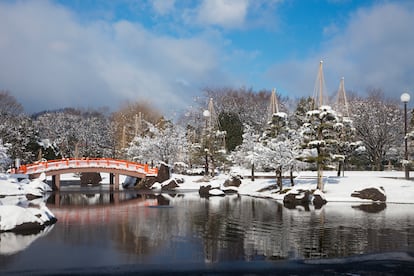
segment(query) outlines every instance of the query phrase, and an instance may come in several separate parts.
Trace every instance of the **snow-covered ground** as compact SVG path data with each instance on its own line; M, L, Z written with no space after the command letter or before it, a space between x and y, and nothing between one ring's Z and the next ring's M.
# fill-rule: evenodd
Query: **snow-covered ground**
M404 172L398 171L346 171L343 176L337 177L335 171L324 171L324 191L325 199L329 202L370 202L370 201L350 196L353 192L372 187L377 188L383 187L387 198L386 203L407 203L414 204L414 180L404 180ZM276 184L275 178L268 178L274 174L263 174L257 173L254 182L247 176L249 172L245 172L243 180L238 189L238 194L259 197L270 198L278 200L283 200L284 195L277 193L274 189L268 191L258 192L265 188ZM204 177L196 176L173 175L173 177L184 179L184 183L177 189L181 191L198 190L201 186L210 185L213 187L222 187L223 182L230 177L222 174L213 178L208 182L201 181ZM316 172L310 171L303 171L298 174L294 181L295 186L290 188L300 189L316 189ZM286 189L290 187L290 179L284 179L283 185ZM260 178L264 176L267 178Z
M372 187L378 188L382 187L385 192L387 203L405 203L414 204L414 172L411 173L413 180L405 180L403 171L345 171L344 176L336 177L336 171L324 171L323 175L324 183L324 193L325 199L329 202L370 202L370 201L351 196L352 192ZM283 201L284 194L275 193L276 189L260 192L258 191L276 184L274 172L268 173L255 173L255 181L251 181L250 176L250 171L237 170L231 174L238 174L243 176L242 183L237 189L240 195L268 198ZM190 176L178 174L173 174L171 178L183 179L185 183L177 184L180 186L174 190L181 192L198 191L200 187L210 185L214 188L220 188L224 190L223 183L231 176L227 174L220 174L208 180L202 176ZM302 171L295 174L294 187L290 187L290 180L285 177L283 184L285 188L306 189L316 189L316 171ZM62 180L72 180L76 179L72 174L62 175ZM109 177L102 173L103 184L109 184ZM157 182L154 186L154 191L160 189L162 185ZM126 179L121 175L120 181L121 183ZM122 189L122 184L119 188ZM165 183L169 182L168 179Z

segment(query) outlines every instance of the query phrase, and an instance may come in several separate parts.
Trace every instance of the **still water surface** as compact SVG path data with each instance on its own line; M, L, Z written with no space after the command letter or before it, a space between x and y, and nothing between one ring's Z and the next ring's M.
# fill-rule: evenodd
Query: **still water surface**
M93 191L70 191L51 194L46 203L58 219L57 223L42 233L28 237L11 234L0 238L16 240L14 252L0 255L0 271L40 272L55 271L102 271L109 267L135 269L144 268L150 270L154 268L168 270L186 268L205 268L226 264L230 269L249 264L268 269L268 264L273 269L287 264L299 266L305 261L326 260L345 260L370 254L408 252L410 258L414 249L414 205L370 205L329 203L320 210L302 208L288 209L276 201L234 195L223 197L200 198L197 193L167 194L142 194L128 191L110 192L97 189ZM414 262L404 263L406 269L414 269Z

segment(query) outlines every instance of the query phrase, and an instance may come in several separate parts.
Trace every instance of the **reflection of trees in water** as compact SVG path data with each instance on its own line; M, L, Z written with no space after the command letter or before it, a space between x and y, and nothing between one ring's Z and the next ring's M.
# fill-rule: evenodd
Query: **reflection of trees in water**
M409 213L402 215L389 215L390 206L383 211L376 213L369 213L353 208L349 205L341 205L329 204L319 210L304 211L297 209L289 210L273 200L238 196L214 197L203 199L185 195L157 195L158 206L141 206L123 207L113 211L114 218L107 223L93 224L83 228L70 224L59 228L60 236L74 244L92 245L107 242L115 242L118 249L136 256L147 257L167 251L169 259L180 258L169 254L182 254L178 248L180 242L187 243L195 240L204 249L186 249L195 254L190 261L203 261L212 262L242 260L302 258L343 257L364 253L398 250L402 248L414 248L414 216Z

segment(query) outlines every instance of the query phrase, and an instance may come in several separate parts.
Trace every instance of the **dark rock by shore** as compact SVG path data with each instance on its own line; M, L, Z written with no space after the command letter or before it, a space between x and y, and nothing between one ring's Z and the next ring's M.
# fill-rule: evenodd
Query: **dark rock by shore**
M386 197L384 189L381 187L380 189L376 188L367 188L359 191L355 191L350 195L353 197L361 198L362 199L366 199L374 201L379 201L384 202L386 201Z

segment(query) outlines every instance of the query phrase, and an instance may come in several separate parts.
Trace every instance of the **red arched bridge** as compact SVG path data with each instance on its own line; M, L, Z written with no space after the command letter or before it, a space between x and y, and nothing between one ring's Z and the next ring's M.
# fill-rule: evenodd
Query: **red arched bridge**
M110 173L110 184L114 184L115 189L119 188L119 175L126 175L139 178L154 177L158 175L158 168L151 168L146 164L142 164L130 161L105 158L84 158L80 159L71 159L51 160L39 162L31 164L21 165L17 171L18 173L22 173L34 177L44 173L48 176L52 176L53 185L55 189L60 189L60 175L70 173L95 172L101 172Z

